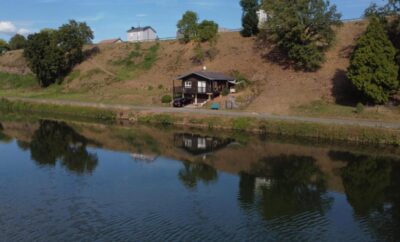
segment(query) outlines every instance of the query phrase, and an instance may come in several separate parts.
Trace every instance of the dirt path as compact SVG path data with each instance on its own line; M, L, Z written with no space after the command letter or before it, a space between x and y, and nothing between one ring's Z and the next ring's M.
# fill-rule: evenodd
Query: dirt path
M342 125L368 127L392 129L400 129L400 122L397 123L393 122L386 122L367 120L345 119L317 118L296 116L278 115L263 113L219 110L219 111L204 109L182 108L156 107L146 106L118 105L97 103L61 100L35 99L25 98L6 98L12 101L21 101L35 103L59 105L67 105L83 107L91 107L109 109L140 111L146 111L154 113L189 114L200 114L216 116L235 117L248 117L266 120L288 121L299 122L305 122L321 124Z
M94 66L98 68L105 73L113 77L117 77L115 76L117 75L111 72L106 69L101 65L94 60L93 59L89 59L88 62L90 63Z

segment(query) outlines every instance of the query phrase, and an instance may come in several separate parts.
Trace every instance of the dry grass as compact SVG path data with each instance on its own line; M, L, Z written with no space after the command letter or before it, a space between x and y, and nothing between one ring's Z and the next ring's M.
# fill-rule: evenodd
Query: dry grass
M295 106L306 106L316 101L321 101L331 104L343 98L347 82L345 72L349 63L349 56L353 49L357 39L367 26L367 22L351 22L338 29L336 43L326 55L327 60L320 70L314 73L308 73L294 70L277 62L270 58L272 54L271 49L257 49L256 38L242 38L239 33L221 33L216 46L219 54L212 60L207 60L202 65L194 64L192 60L194 44L190 43L185 45L175 41L161 41L159 47L154 55L150 55L155 44L150 42L139 44L125 43L97 46L99 50L78 66L74 70L67 80L57 92L40 91L40 96L63 99L128 104L161 105L160 97L171 92L172 80L183 73L194 70L199 70L205 65L209 70L223 72L228 74L237 71L252 81L257 92L246 90L237 99L245 102L250 97L251 103L245 106L249 111L279 114L291 114ZM10 52L0 58L0 71L26 73L26 64L23 59L20 52ZM37 89L23 91L23 93L12 91L0 91L0 95L33 97L37 96ZM86 49L95 48L89 45Z

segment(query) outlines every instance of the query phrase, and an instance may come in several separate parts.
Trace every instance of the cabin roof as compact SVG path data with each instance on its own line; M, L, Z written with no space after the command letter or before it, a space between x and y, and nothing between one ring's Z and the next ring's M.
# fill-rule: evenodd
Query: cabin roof
M199 71L197 72L191 72L184 75L178 77L177 80L181 80L186 78L192 75L196 75L204 78L210 80L219 80L219 81L223 80L230 81L234 81L235 79L222 73L216 72Z
M145 31L149 29L153 30L154 33L156 33L155 29L150 26L147 26L143 27L130 27L132 28L127 31L128 33L135 32L140 32Z
M113 39L103 40L98 43L102 44L111 44L119 41L123 41L122 40L121 38L117 38Z

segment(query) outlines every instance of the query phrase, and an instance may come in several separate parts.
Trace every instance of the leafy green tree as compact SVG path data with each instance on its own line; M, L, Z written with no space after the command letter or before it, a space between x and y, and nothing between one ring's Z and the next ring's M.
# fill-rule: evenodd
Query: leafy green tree
M198 37L201 42L211 41L216 39L218 32L218 24L213 21L205 20L198 25Z
M65 66L66 66L64 54L58 46L56 39L56 32L52 33L46 32L41 32L36 34L30 35L28 38L27 45L24 50L24 55L32 72L36 75L40 85L43 87L46 87L55 82L61 80L62 76L65 71Z
M375 103L379 104L387 102L391 93L399 88L399 82L397 78L398 74L398 68L395 63L396 50L388 38L385 31L384 27L377 17L371 17L369 25L365 34L358 40L356 48L351 58L350 66L348 69L348 78L350 79L357 89L364 93L366 97Z
M74 66L82 61L84 57L83 50L82 51L84 45L90 43L93 38L93 32L85 23L81 23L71 20L69 23L62 26L57 30L44 30L39 33L31 35L28 38L27 44L24 50L24 54L32 71L37 77L41 86L46 87L56 82L61 82L65 76L69 73Z
M327 0L301 0L297 1L287 0L264 0L262 7L269 17L265 27L265 32L262 36L261 41L273 42L287 57L290 63L299 68L309 71L314 71L319 68L324 61L324 53L331 45L335 38L335 32L332 26L338 26L342 24L340 20L341 14L337 12L336 5L331 5Z
M8 50L9 48L8 44L5 40L1 39L0 40L0 54L2 54Z
M249 37L255 35L256 35L260 32L258 27L259 21L257 14L257 10L258 11L260 6L258 0L240 0L240 4L243 10L242 19L242 26L243 28L241 32L241 35L245 37Z
M89 26L85 23L79 23L71 19L68 24L62 25L57 32L57 41L60 49L65 55L67 67L70 71L74 66L82 61L84 57L83 51L82 49L85 44L90 44L94 38L93 33Z
M24 49L26 45L27 40L26 39L23 35L17 34L11 38L9 42L9 46L11 50L13 50Z
M198 14L192 11L188 11L183 14L181 21L180 19L177 24L178 32L183 35L183 39L182 39L186 44L195 38L196 38L197 34L198 22Z

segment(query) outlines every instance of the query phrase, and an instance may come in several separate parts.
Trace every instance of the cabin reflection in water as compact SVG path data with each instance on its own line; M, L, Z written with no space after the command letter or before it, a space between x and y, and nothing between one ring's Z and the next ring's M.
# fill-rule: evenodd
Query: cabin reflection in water
M220 138L208 136L202 136L197 134L183 133L179 133L174 135L174 144L175 146L183 149L189 153L196 156L199 155L205 155L214 152L223 148L230 144L235 140L227 138Z

